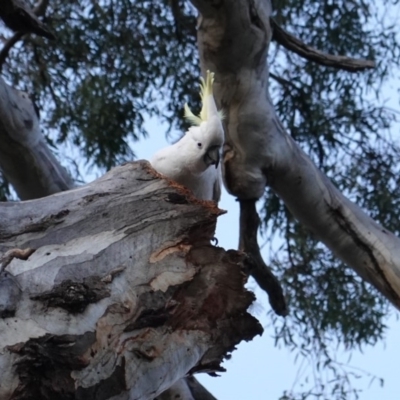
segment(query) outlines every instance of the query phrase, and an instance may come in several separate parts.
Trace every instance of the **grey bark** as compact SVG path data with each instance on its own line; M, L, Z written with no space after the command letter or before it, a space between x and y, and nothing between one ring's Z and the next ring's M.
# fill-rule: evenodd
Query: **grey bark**
M185 379L182 379L177 382L169 389L156 398L155 400L174 400L178 399L189 400L217 400L212 394L203 387L195 377L192 376Z
M67 171L63 168L48 148L40 131L38 117L26 93L20 92L7 85L0 77L0 91L2 95L0 107L0 139L2 143L0 150L0 167L4 175L10 182L22 200L38 198L74 187L74 183ZM10 49L27 33L31 32L54 39L53 33L35 17L39 15L43 15L48 4L48 0L43 0L38 3L34 10L30 10L28 5L22 1L10 0L0 6L0 16L9 28L18 31L4 46L0 53L0 70L8 55ZM0 317L4 318L12 316L17 312L18 304L22 294L19 284L13 275L3 270L20 251L19 249L8 250L2 261L0 276ZM196 379L192 378L182 378L172 385L171 389L163 393L163 398L175 398L178 393L182 399L191 397L196 400L213 400L214 398ZM69 298L79 297L82 287L78 286L80 290L69 293ZM107 394L107 388L115 385L111 379L103 388L102 392ZM25 394L18 394L23 397L28 393L25 389Z
M24 200L42 197L72 188L75 184L67 171L61 166L47 145L40 130L39 121L28 95L11 87L9 87L0 76L0 168L7 180L12 184L20 199Z
M225 125L226 139L223 168L224 182L229 192L241 199L258 199L263 195L266 185L270 186L283 201L296 218L311 230L338 257L374 286L399 309L400 307L400 240L374 221L355 204L346 199L335 187L327 177L322 174L286 132L275 112L268 90L268 74L267 55L272 33L270 23L271 5L269 0L227 0L223 2L215 1L191 0L200 12L198 32L198 43L203 73L208 69L216 73L215 92L219 105L226 113Z
M22 200L33 199L64 191L74 187L74 182L68 173L55 157L47 145L41 132L38 119L33 106L26 93L20 92L6 84L0 76L0 140L2 144L0 148L0 167L4 175L10 182ZM21 293L15 280L5 271L0 278L0 287L2 291L0 295L0 315L5 316L13 315L17 307L15 298L19 299ZM184 378L181 385L188 385ZM4 224L12 223L4 220ZM195 400L201 399L194 395ZM198 387L202 386L198 383Z
M373 60L355 59L350 57L338 55L333 55L322 52L312 47L307 45L299 39L286 31L281 27L270 17L270 23L273 33L272 40L275 40L280 45L304 58L322 65L339 69L346 70L350 72L355 72L375 68L375 63Z
M189 373L219 371L222 359L241 339L249 340L263 331L257 320L246 312L255 296L244 289L243 254L209 245L219 212L214 203L198 202L186 189L163 179L145 162L136 162L116 168L98 180L88 185L33 201L0 204L0 251L6 256L1 259L7 276L0 277L0 286L10 288L6 306L0 321L0 399L153 399Z

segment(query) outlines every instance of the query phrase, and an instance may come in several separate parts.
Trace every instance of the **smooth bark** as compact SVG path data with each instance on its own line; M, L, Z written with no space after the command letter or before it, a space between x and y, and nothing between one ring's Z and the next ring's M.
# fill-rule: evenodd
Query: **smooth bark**
M67 171L59 163L49 148L40 130L39 121L31 101L26 93L17 90L6 84L0 76L0 168L5 177L12 185L20 199L24 200L42 197L72 188L75 184Z
M322 65L339 69L346 70L350 72L356 72L365 70L375 68L376 64L373 60L357 59L350 57L338 55L333 55L325 53L307 45L298 38L290 34L281 27L270 17L270 22L273 33L272 40L275 40L280 45L304 58Z
M227 251L210 245L217 217L221 213L212 202L197 202L186 189L163 179L145 162L135 162L116 168L89 185L36 200L18 203L4 203L0 205L0 251L5 255L15 248L26 251L24 259L8 257L0 282L0 286L5 289L0 301L3 312L0 321L0 399L152 399L189 373L221 371L220 362L242 339L249 340L263 331L258 321L246 312L255 296L244 289L243 255L235 251Z
M286 132L275 112L268 90L268 74L267 55L272 33L270 24L271 6L269 1L262 0L214 1L191 0L200 12L198 32L198 42L203 73L208 69L216 73L215 91L218 103L225 113L226 144L224 154L224 181L229 192L241 199L258 199L263 195L265 186L269 185L283 201L297 219L313 231L318 238L330 248L332 252L373 285L398 308L400 308L400 240L374 221L355 204L346 199L318 169Z

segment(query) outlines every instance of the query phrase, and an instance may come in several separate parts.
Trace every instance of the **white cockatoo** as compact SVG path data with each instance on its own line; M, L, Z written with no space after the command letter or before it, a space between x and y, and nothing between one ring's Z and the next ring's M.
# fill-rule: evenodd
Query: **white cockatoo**
M169 178L183 185L192 191L196 198L203 200L210 200L219 201L221 192L221 175L220 160L222 148L224 141L224 133L222 123L223 113L217 109L213 95L213 88L214 74L207 70L206 79L201 78L201 90L202 108L199 116L194 115L186 103L184 107L185 116L193 125L178 142L157 152L150 161L154 169Z

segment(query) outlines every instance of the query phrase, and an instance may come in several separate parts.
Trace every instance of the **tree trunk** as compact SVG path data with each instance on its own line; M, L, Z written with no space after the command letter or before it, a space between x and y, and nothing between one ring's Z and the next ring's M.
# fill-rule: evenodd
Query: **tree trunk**
M265 186L269 185L282 200L296 218L311 230L335 254L375 287L398 308L400 308L400 239L376 223L357 206L344 197L319 170L286 132L275 112L268 90L268 74L267 55L272 33L270 23L271 5L269 0L227 0L223 2L199 0L191 0L200 12L198 42L203 73L208 69L216 73L215 95L226 116L225 121L226 144L224 151L223 173L226 189L240 199L259 199L264 193Z
M118 167L91 184L41 199L18 203L4 203L0 205L0 249L3 253L2 263L0 309L0 399L153 399L186 375L196 372L221 371L220 362L242 339L249 340L263 331L257 320L246 312L255 296L243 288L246 278L242 270L243 255L235 251L227 251L210 245L217 217L221 212L214 203L196 201L187 190L158 176L145 161Z

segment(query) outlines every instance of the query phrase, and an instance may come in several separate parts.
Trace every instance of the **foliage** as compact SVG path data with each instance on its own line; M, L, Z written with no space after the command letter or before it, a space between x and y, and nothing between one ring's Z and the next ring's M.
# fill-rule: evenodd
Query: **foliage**
M15 47L4 69L4 77L15 86L30 93L41 112L42 125L46 134L51 134L57 144L68 142L79 148L83 157L90 163L102 169L108 169L124 161L132 159L134 155L129 146L129 139L135 141L146 135L144 121L147 115L156 115L180 127L184 98L197 92L198 75L197 54L193 32L189 35L187 31L193 24L188 25L186 16L181 22L178 33L167 1L122 1L104 0L100 2L88 0L69 2L57 0L51 2L47 12L47 22L57 32L57 41L53 43L36 36L28 36L21 45ZM159 108L160 99L165 108Z
M380 98L381 91L399 62L400 50L395 25L381 15L389 15L389 1L377 8L374 2L358 0L333 2L296 1L287 0L283 2L275 2L275 20L307 43L325 52L375 60L377 65L374 70L355 74L319 66L301 58L275 45L271 49L272 92L277 111L289 132L322 170L331 178L342 192L362 207L377 221L395 233L400 233L400 197L398 192L400 156L399 144L390 138L390 129L396 121L396 113L385 106ZM271 266L282 282L288 295L292 311L290 317L283 322L272 316L276 339L311 360L320 375L323 370L331 369L331 384L318 380L310 392L285 394L285 399L310 398L327 398L348 399L359 396L353 386L354 380L349 380L349 369L339 365L336 361L337 346L349 350L375 344L385 334L385 319L390 309L386 300L374 289L338 260L303 227L295 221L285 207L271 191L267 189L262 209L265 234L275 232L266 239L272 248L280 243L279 251L271 252Z
M47 22L56 31L58 39L53 43L35 36L28 36L12 50L3 71L3 76L15 86L30 93L40 111L43 131L55 145L68 143L78 149L87 163L103 170L135 157L129 145L146 135L144 121L149 116L155 116L169 123L170 128L183 129L182 107L185 101L197 102L199 68L196 43L194 10L184 1L120 0L80 0L69 2L53 0L47 11ZM399 61L400 47L396 33L396 20L388 20L395 3L386 0L378 6L371 0L326 0L274 1L274 18L283 27L307 43L325 52L372 59L378 64L375 70L355 74L319 66L285 50L273 43L270 50L271 92L278 113L289 132L325 173L330 176L341 190L390 230L400 234L400 198L398 193L400 156L399 146L388 135L397 115L384 105L381 89L392 75ZM341 399L357 396L345 371L333 360L338 342L348 350L374 343L383 337L385 330L384 319L388 312L388 304L378 293L337 260L308 232L294 220L274 194L267 190L262 208L265 236L273 249L269 262L282 283L290 301L291 315L283 322L270 315L277 341L310 359L318 371L329 369L335 377L329 387L318 381L312 392L286 393L284 399L322 398ZM2 196L10 197L6 182L1 181Z

